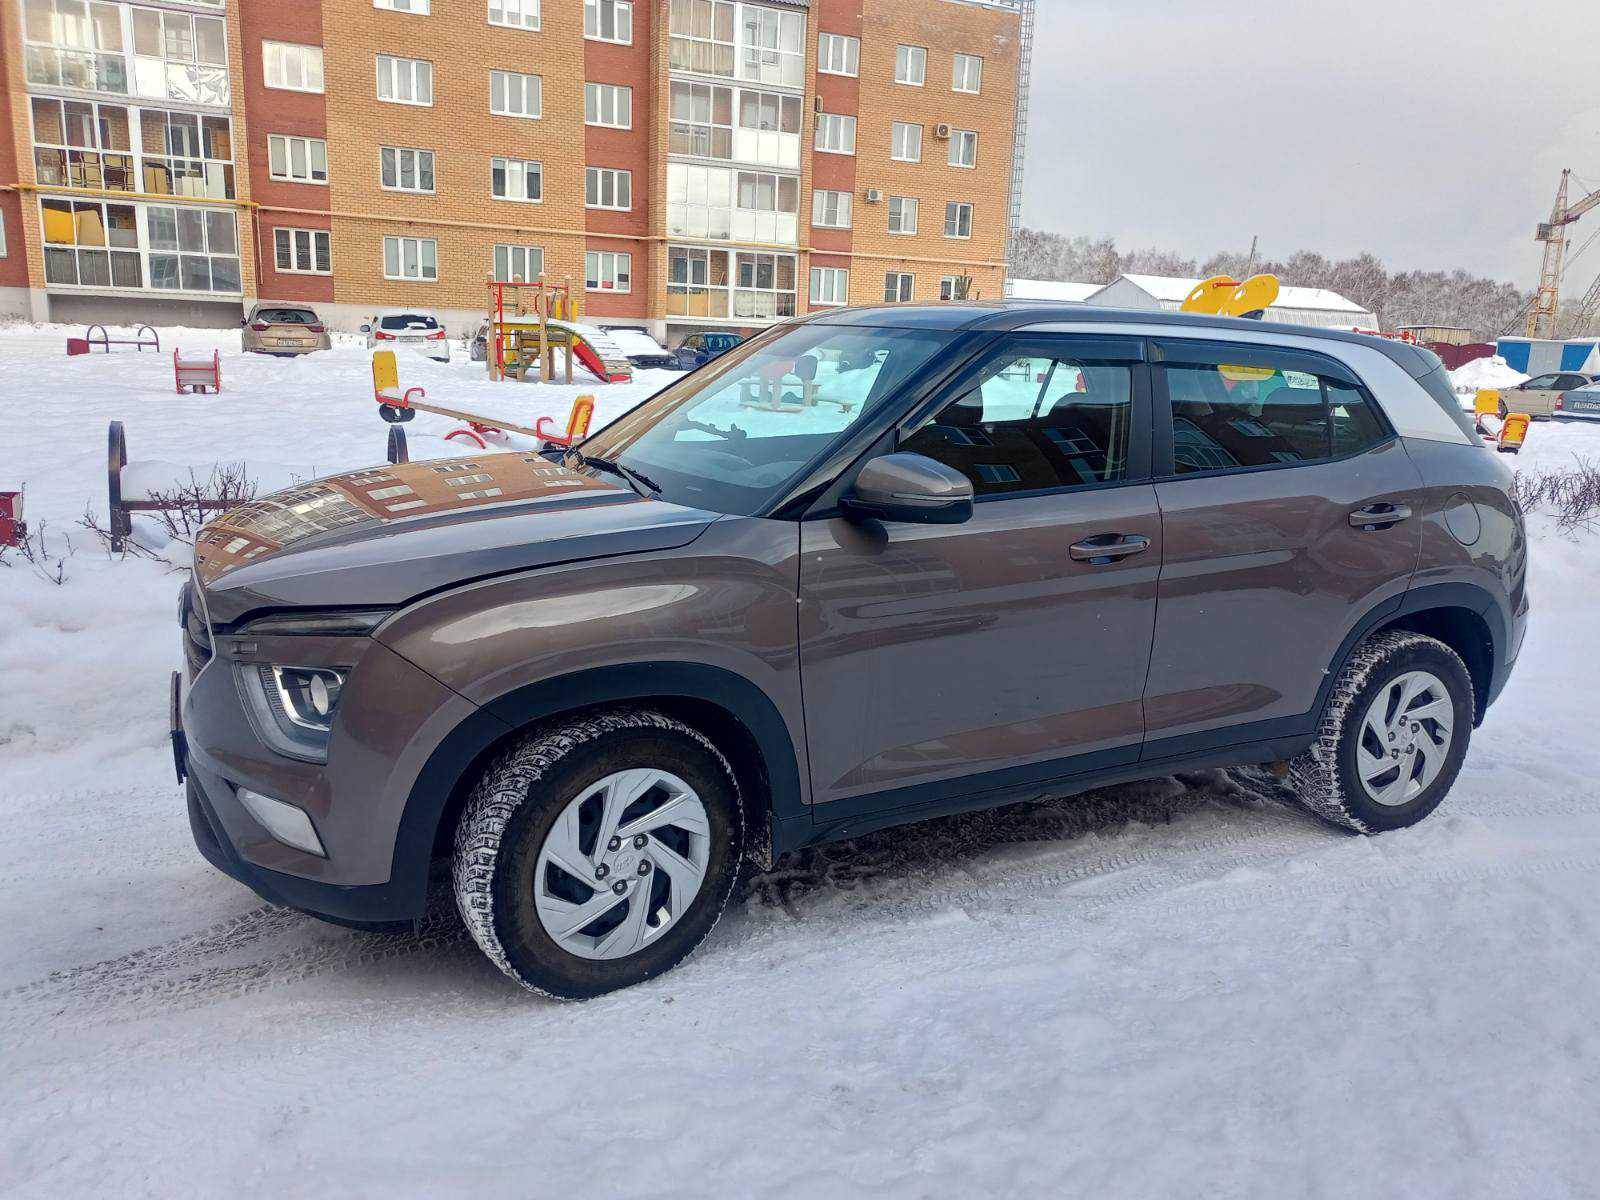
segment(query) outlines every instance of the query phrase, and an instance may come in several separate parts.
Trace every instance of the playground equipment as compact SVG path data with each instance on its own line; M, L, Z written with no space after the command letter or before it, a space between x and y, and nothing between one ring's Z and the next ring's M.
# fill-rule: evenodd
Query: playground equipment
M1531 421L1530 415L1522 413L1510 413L1505 417L1498 434L1496 448L1501 453L1519 453L1526 439Z
M1481 436L1492 439L1497 435L1484 427L1484 417L1491 416L1502 421L1506 415L1505 405L1501 394L1498 390L1485 390L1477 391L1474 404L1475 428Z
M16 490L0 490L0 547L15 547L20 546L27 533L27 527L23 517L24 489Z
M169 511L181 506L191 506L202 514L208 511L221 511L237 505L239 500L184 495L180 503L164 502L160 497L164 491L169 495L182 490L182 480L172 478L171 464L149 464L135 463L130 473L125 432L121 421L111 421L108 430L108 508L111 551L121 553L125 541L132 533L132 513L136 511ZM199 479L198 473L191 472L193 479Z
M426 391L420 387L401 389L395 355L391 350L374 351L372 367L374 394L382 419L394 425L410 422L419 411L447 417L463 422L465 426L445 434L446 439L473 442L481 449L486 449L488 440L501 438L508 431L536 438L542 443L560 446L570 445L586 436L594 405L594 397L583 393L575 400L565 436L545 431L543 427L549 417L539 418L536 428L434 404L426 400Z
M220 392L220 361L219 352L214 350L210 360L183 360L179 349L174 348L173 354L175 389L178 394L191 393Z
M1261 319L1278 297L1280 290L1279 280L1271 274L1259 274L1241 282L1227 275L1215 276L1198 283L1180 307L1180 311L1257 319Z
M562 350L565 383L572 383L574 358L600 382L627 382L633 370L620 346L615 345L601 330L577 322L578 310L569 281L559 284L549 283L541 276L536 282L489 280L490 302L486 334L487 366L490 378L527 380L536 372L541 382L550 382L555 374L555 350Z
M145 348L160 352L159 337L155 330L147 325L136 326L134 338L110 338L104 325L88 325L83 338L67 338L66 351L69 356L91 353L92 349L97 347L108 354L112 346L132 345L141 353Z

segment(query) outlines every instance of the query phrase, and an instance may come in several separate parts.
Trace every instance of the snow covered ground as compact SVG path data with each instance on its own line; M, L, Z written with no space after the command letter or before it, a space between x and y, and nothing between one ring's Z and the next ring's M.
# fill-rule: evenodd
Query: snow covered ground
M175 398L169 357L62 358L63 329L0 331L0 490L27 481L29 518L75 544L60 587L21 564L0 567L0 1187L5 1196L230 1194L703 1196L1594 1196L1600 1165L1600 742L1593 733L1600 546L1533 521L1533 626L1516 676L1476 739L1454 794L1424 826L1373 840L1343 835L1284 807L1252 776L1146 784L878 835L791 861L744 889L707 945L682 968L651 984L583 1005L548 1004L507 985L442 906L419 935L363 936L269 907L206 866L192 847L165 740L165 676L177 660L176 575L150 559L110 560L74 522L89 505L103 517L105 423L123 419L134 458L242 460L327 471L381 459L385 429L371 410L366 351L347 345L307 361L244 360L232 334L163 331L163 345L224 350L221 397ZM455 364L403 363L403 381L484 411L563 418L573 390L490 384L460 356ZM1539 423L1516 466L1537 471L1600 455L1600 425ZM594 387L605 420L667 376L623 388ZM446 422L423 416L412 424L414 454L441 453Z

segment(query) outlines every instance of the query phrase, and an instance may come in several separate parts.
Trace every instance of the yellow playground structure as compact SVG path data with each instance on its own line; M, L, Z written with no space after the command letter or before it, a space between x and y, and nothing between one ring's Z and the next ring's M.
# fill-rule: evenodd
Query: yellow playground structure
M558 284L540 278L532 282L489 280L490 304L485 332L487 368L491 379L513 378L524 381L536 376L541 382L550 383L555 376L556 350L562 351L563 383L572 384L574 359L601 382L626 382L632 378L631 366L621 351L601 330L578 322L578 303L569 280Z

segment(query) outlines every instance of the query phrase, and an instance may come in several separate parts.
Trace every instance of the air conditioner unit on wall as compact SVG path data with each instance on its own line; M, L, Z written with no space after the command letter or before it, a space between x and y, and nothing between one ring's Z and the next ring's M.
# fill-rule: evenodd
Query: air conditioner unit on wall
M934 135L937 139L948 140L951 136L952 131L950 125L942 123L934 125Z
M882 190L875 188L869 188L864 190L864 199L869 203L878 203L882 201L883 195Z
M814 97L814 111L819 114L824 113L824 104L822 96L819 94Z

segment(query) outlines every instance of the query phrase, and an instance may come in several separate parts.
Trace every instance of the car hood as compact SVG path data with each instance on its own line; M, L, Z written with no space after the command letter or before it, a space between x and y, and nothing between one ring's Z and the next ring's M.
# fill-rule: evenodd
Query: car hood
M717 518L717 514L645 498L619 484L570 471L535 454L517 452L383 466L326 477L265 496L226 512L206 525L196 541L195 568L212 622L224 626L256 610L332 606L394 607L431 591L490 576L597 557L672 549L689 543Z

